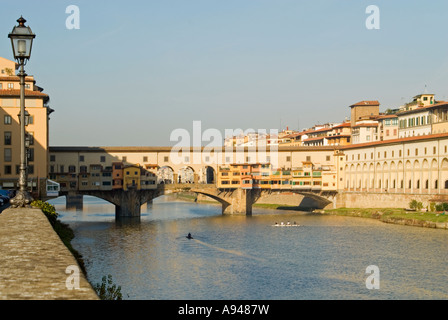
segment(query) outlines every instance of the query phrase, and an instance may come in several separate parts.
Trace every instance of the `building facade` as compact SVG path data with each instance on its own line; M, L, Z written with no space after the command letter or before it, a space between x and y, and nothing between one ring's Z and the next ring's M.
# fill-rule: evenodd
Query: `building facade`
M410 137L374 143L347 146L342 149L345 155L344 178L344 191L387 193L418 194L448 194L448 134L437 134L415 137Z
M0 170L0 188L9 189L14 189L18 187L19 170L21 149L20 144L21 137L19 120L18 116L20 112L20 79L15 74L17 67L15 62L0 57L0 133L1 137L0 150L1 165ZM25 78L25 104L26 110L29 114L29 122L26 128L27 159L29 184L34 190L38 190L39 181L43 181L48 177L49 137L49 115L54 111L48 106L49 100L49 96L43 92L42 88L36 85L36 81L32 75Z
M361 101L359 102L354 104L350 106L351 112L351 117L350 119L352 127L356 124L359 120L364 119L367 117L371 117L378 116L379 114L379 109L380 103L377 101Z
M379 135L381 141L396 139L399 137L398 130L399 130L398 121L398 116L394 114L390 115L381 115L377 118Z

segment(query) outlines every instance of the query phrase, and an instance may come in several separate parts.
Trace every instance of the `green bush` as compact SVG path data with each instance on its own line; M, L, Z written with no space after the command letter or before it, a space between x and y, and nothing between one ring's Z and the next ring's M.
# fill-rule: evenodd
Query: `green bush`
M424 207L423 206L422 202L418 202L417 200L412 200L409 204L409 206L411 209L420 210Z
M439 203L441 204L436 204L435 207L435 211L448 211L448 203Z
M122 300L121 287L122 286L117 286L113 284L112 275L109 274L107 277L103 276L101 284L97 284L93 286L96 292L102 301L103 300Z
M436 204L432 202L431 201L429 211L432 212L436 211Z
M55 224L58 217L58 213L56 211L55 207L47 202L39 200L36 200L31 203L31 206L36 207L41 209L42 211L47 217L52 224Z

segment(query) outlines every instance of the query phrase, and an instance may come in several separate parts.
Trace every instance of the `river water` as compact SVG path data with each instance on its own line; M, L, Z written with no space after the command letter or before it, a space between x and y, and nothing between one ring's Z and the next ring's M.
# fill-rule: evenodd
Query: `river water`
M121 286L124 299L141 300L226 300L243 299L248 300L393 299L448 299L448 288L446 284L448 255L448 231L442 230L386 224L375 220L359 218L315 215L303 212L262 209L254 209L253 216L222 216L220 206L182 202L163 197L156 199L152 205L142 207L141 223L119 223L115 221L114 207L106 202L92 197L84 197L83 210L65 210L65 197L50 201L60 214L60 220L69 224L76 234L72 244L83 256L86 264L89 281L94 284L100 283L103 276L112 275L114 283ZM374 276L380 289L368 289L365 282L370 276ZM275 222L298 223L300 227L273 227ZM366 268L372 265L379 267L375 274L366 273ZM193 239L185 238L188 233L192 233Z

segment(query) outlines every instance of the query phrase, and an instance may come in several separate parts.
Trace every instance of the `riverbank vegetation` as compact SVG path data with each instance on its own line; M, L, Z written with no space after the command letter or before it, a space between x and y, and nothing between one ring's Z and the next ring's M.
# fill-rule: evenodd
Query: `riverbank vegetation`
M75 235L73 231L68 224L62 223L58 218L59 215L54 206L47 202L39 200L36 200L31 203L31 206L42 210L42 211L48 219L53 228L61 240L73 255L77 261L82 271L87 278L87 273L82 255L78 251L74 249L71 243ZM101 300L122 300L121 286L114 285L111 274L107 276L103 276L101 285L98 283L92 286Z
M56 211L55 207L49 203L44 201L36 200L31 203L32 207L38 208L42 210L42 211L48 219L53 228L60 238L61 240L73 255L77 261L83 273L86 275L86 271L84 261L82 255L76 250L72 246L71 242L74 237L74 233L68 224L62 223L58 218L59 215Z
M376 219L386 223L389 223L405 225L434 228L448 229L448 215L444 212L436 212L416 210L409 210L401 208L385 208L381 209L375 208L340 208L334 209L316 211L321 214L325 214L342 216L359 217Z
M121 286L118 286L113 282L112 275L109 274L107 277L105 275L102 279L102 283L101 284L99 283L93 286L95 291L96 291L101 300L122 300Z

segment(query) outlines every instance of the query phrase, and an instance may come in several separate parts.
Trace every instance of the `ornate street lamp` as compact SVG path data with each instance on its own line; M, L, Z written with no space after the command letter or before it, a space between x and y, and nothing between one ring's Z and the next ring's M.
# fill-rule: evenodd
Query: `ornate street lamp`
M8 36L11 40L12 47L15 60L17 60L20 66L20 71L18 75L20 79L20 115L19 120L21 128L21 153L20 164L19 189L16 193L15 197L10 201L11 207L15 208L20 207L28 207L33 200L27 190L27 172L26 149L25 138L26 140L25 127L26 123L25 98L25 80L26 74L24 70L24 66L30 58L33 40L35 37L30 28L25 26L26 21L22 16L16 21L20 24L14 27L12 31Z
M30 116L29 112L25 110L25 127L28 126L29 122ZM21 124L21 113L20 111L18 115L17 115L19 120L19 124Z

